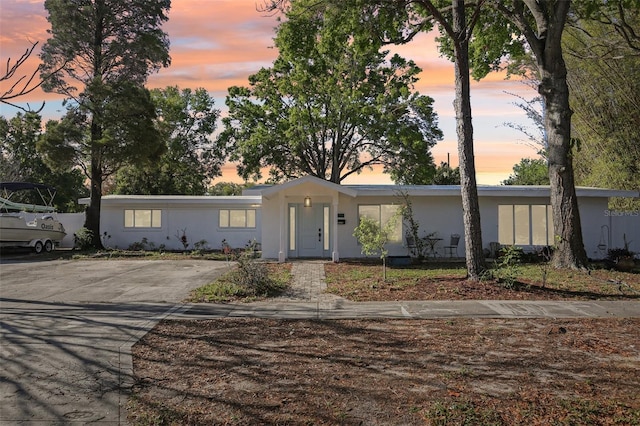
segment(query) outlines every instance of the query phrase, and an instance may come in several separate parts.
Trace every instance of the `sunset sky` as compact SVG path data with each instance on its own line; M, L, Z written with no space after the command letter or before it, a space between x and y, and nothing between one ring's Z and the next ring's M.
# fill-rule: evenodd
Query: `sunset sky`
M153 88L177 85L181 88L206 88L215 99L217 107L225 114L224 100L229 86L236 85L248 85L247 77L263 67L270 67L278 52L273 48L274 28L277 24L276 18L256 11L256 0L173 0L168 22L162 27L170 36L172 65L149 78L148 87ZM505 80L503 74L491 74L485 79L472 85L472 102L477 176L479 184L496 184L508 177L514 165L522 158L535 156L535 150L524 143L524 135L503 125L508 122L530 125L523 111L512 104L518 99L505 92L516 93L529 99L537 94L519 81ZM423 34L407 45L393 48L399 54L416 62L424 70L415 90L435 98L435 107L445 139L432 150L437 163L446 160L449 152L452 166L456 167L458 162L454 110L453 65L445 59L439 57L433 34ZM10 57L14 61L22 55L31 42L40 41L40 46L46 42L48 25L43 0L0 0L0 60L3 68ZM59 119L64 112L60 96L37 90L20 101L37 108L44 100L46 105L42 113L45 119ZM348 179L344 183L390 183L389 177L374 170ZM234 167L230 164L216 181L237 181ZM0 104L0 115L11 118L18 110ZM37 54L32 56L22 74L30 73L38 64ZM7 84L1 83L3 93Z

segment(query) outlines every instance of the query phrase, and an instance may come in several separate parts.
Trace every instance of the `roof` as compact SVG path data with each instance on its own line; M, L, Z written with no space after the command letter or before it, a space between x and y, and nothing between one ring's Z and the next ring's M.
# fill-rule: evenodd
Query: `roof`
M305 184L309 184L347 195L351 197L366 196L397 196L400 192L404 192L411 196L422 196L431 197L444 196L459 197L461 193L461 186L457 185L341 185L311 176L306 176L277 185L265 185L245 190L242 196L195 196L173 195L108 195L102 197L102 203L106 205L115 205L122 204L133 205L137 204L208 205L261 205L263 197L269 199L279 192ZM490 186L481 185L477 187L479 197L512 197L537 198L550 196L550 186L512 186L508 185ZM635 198L640 197L639 191L620 190L586 187L576 187L577 197L586 198L608 198L612 197ZM80 204L90 204L90 198L79 199Z
M358 196L372 196L395 195L399 192L405 192L409 195L414 196L460 196L461 192L461 186L457 185L409 185L405 186L399 185L350 185L349 187L355 190ZM491 186L479 185L477 189L479 197L503 197L507 196L526 197L550 197L550 185L534 186L523 186L501 185ZM606 198L612 197L635 198L640 196L638 191L621 190L587 187L576 187L576 193L578 197L583 197Z
M301 178L292 180L282 184L269 186L263 186L244 191L245 194L260 194L267 199L279 192L306 183L313 183L353 197L360 196L394 196L401 192L405 192L411 196L461 196L461 185L378 185L372 184L340 185L311 176L306 176ZM492 186L480 184L477 188L479 197L502 197L506 196L529 197L550 197L550 185L534 186L496 185ZM620 190L586 187L576 187L577 197L584 197L605 198L614 197L635 198L640 196L639 191Z
M102 205L118 205L122 204L131 205L141 204L148 205L152 204L193 205L211 206L212 205L223 205L228 206L233 205L252 206L261 204L261 196L195 196L173 195L107 195L102 197L101 201ZM90 198L83 198L79 200L79 204L84 205L90 204Z
M292 180L285 183L263 188L257 191L263 196L268 199L273 195L281 191L307 183L311 183L325 188L326 189L333 190L352 197L358 196L357 191L346 185L341 185L311 176L304 176L304 177Z

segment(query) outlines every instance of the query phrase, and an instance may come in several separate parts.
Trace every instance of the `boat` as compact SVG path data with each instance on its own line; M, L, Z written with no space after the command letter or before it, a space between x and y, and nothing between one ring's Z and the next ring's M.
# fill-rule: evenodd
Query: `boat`
M66 234L64 227L57 219L55 209L52 204L56 190L48 185L25 182L0 182L0 247L30 247L37 253L52 251L56 245L59 245ZM16 202L10 199L19 191L33 191L40 196L42 204L32 204Z

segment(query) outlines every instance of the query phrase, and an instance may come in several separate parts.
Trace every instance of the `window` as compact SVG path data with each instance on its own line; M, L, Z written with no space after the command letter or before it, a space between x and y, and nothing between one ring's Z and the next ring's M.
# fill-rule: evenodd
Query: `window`
M296 248L296 206L290 206L289 209L289 249L295 252Z
M389 237L389 241L394 242L402 242L402 220L397 216L399 212L399 205L381 205L358 205L358 217L366 217L375 220L380 225L384 227L390 220L395 218L395 225Z
M554 244L553 225L551 206L547 205L498 205L498 237L500 244L511 245L534 245L545 246Z
M151 209L124 209L124 224L125 228L159 228L162 226L161 219L161 210Z
M219 217L219 227L224 228L256 228L256 210L252 209L221 209Z

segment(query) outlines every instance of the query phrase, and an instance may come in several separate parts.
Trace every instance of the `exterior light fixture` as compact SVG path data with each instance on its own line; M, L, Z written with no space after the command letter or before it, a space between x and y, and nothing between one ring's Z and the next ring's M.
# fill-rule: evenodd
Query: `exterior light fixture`
M304 207L312 207L312 202L311 197L307 196L304 199Z

